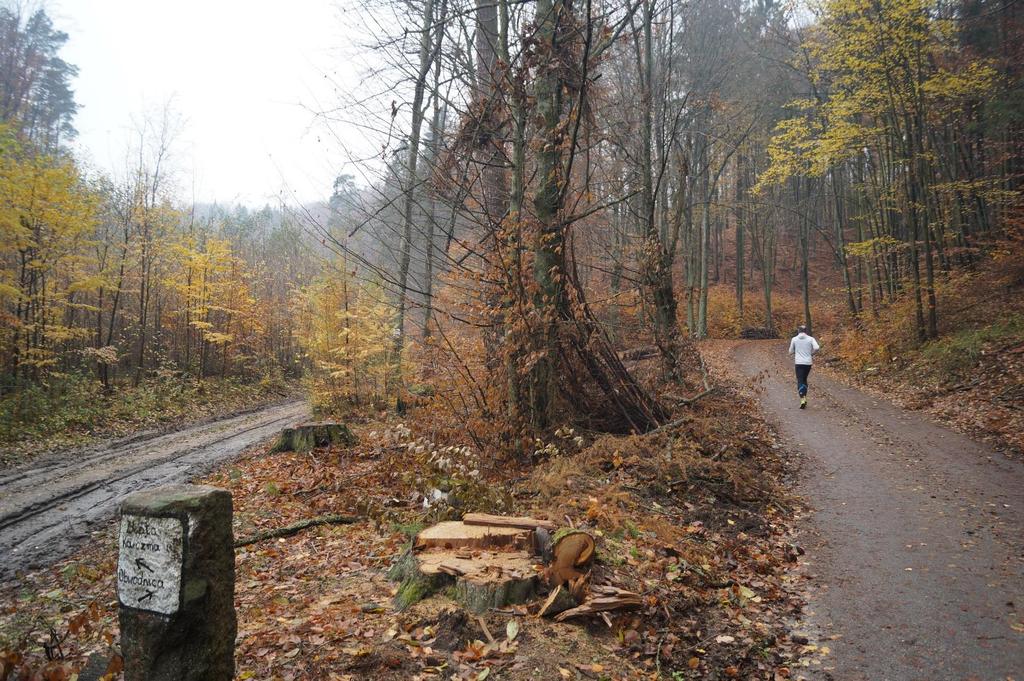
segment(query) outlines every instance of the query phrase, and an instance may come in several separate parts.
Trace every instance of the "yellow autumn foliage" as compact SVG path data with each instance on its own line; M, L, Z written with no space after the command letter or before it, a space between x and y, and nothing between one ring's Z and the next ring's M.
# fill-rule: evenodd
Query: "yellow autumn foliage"
M395 324L394 307L387 302L385 291L376 283L358 282L341 268L341 273L327 274L303 289L298 297L297 311L300 340L312 365L311 379L317 408L327 412L345 411L353 406L383 401L393 391L392 380Z
M70 312L76 304L75 293L93 291L98 285L96 277L89 272L87 252L94 234L97 217L98 198L86 186L76 167L69 159L37 153L22 142L10 126L0 125L0 356L12 357L15 370L37 372L55 364L57 345L84 336L89 332L68 322Z
M936 18L929 0L826 0L819 5L820 21L803 44L809 56L807 76L815 88L816 98L795 100L788 105L793 115L778 124L768 149L772 164L759 180L758 191L796 175L822 176L833 167L870 147L885 147L887 138L896 148L907 133L908 120L918 119L938 124L991 91L998 74L990 61L957 53L949 22Z

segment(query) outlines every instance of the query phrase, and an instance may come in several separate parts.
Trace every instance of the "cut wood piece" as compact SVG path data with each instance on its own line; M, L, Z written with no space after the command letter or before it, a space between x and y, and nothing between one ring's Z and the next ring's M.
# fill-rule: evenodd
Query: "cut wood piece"
M580 603L586 600L587 596L590 592L590 578L591 572L589 571L581 576L568 582L565 586L573 599L576 603Z
M556 533L553 549L553 559L551 564L545 571L545 577L552 588L580 578L584 575L583 569L592 561L596 546L594 539L590 534L576 530Z
M538 612L538 616L543 617L553 616L559 613L574 607L577 605L577 601L569 594L567 589L563 586L557 586L550 594L547 599Z
M560 622L570 618L575 617L622 609L633 609L642 607L643 601L639 594L614 587L604 586L600 586L592 588L592 596L582 605L564 611L555 616L555 620Z
M328 446L333 444L354 445L357 440L346 425L342 423L321 421L323 422L311 422L299 424L283 429L271 451L272 453L288 451L305 452L310 451L316 447Z
M529 551L533 549L532 533L528 530L512 527L497 527L478 525L470 525L457 521L445 521L424 530L417 535L415 543L417 550L430 548L455 549L483 549L506 548L513 550Z
M516 528L530 530L541 528L551 531L556 528L556 524L547 520L524 517L502 516L480 513L466 513L461 521L468 525L475 525Z
M586 565L593 559L596 546L593 536L586 532L575 530L556 534L553 549L556 563L561 562L579 567Z

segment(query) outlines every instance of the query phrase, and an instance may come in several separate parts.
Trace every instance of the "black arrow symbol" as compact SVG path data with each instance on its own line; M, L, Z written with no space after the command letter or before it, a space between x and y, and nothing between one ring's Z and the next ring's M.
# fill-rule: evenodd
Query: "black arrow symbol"
M138 600L139 603L150 600L155 596L155 592L150 590L145 593L144 595L139 597Z
M151 572L154 572L153 568L150 567L143 558L135 558L135 563L138 568L147 570Z

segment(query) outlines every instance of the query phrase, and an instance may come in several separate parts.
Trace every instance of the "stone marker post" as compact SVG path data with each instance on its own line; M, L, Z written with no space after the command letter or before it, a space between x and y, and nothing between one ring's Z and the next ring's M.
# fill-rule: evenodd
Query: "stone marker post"
M209 486L173 485L130 494L121 505L117 586L125 681L230 681L234 675L234 647L237 627L234 606L234 553L232 527L232 499L229 491Z

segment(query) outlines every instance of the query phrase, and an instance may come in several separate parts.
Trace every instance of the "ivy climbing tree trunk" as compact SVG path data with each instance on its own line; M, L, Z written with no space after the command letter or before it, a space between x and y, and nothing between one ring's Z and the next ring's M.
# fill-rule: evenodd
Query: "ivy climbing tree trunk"
M534 91L537 115L540 123L540 148L537 154L538 186L532 203L538 224L533 246L534 307L538 317L537 358L529 373L528 392L530 421L535 428L546 428L552 421L554 403L557 391L556 365L558 354L558 335L560 319L566 311L564 255L565 242L561 211L562 203L562 151L564 134L563 61L569 57L564 52L568 42L563 40L564 24L571 13L571 0L537 0L536 9L538 63Z

